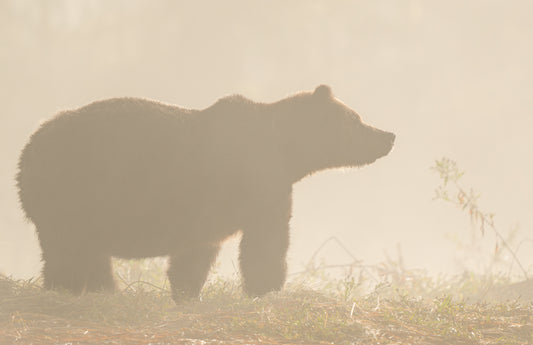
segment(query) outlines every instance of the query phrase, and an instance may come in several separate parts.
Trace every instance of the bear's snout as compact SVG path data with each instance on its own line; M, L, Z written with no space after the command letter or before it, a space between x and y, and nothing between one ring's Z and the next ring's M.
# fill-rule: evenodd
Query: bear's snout
M395 139L395 134L391 132L381 131L382 133L382 139L379 141L383 143L383 152L382 156L387 155L392 149L394 145Z
M388 136L388 141L390 145L390 148L391 150L394 145L395 139L396 137L394 133L390 132L386 132L387 138Z

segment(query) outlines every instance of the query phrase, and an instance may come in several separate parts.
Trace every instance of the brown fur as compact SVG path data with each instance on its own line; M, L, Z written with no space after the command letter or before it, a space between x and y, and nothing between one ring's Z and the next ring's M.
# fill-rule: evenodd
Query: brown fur
M44 283L47 288L65 288L73 292L114 288L110 257L137 258L168 255L170 259L168 274L174 297L198 295L222 241L241 229L240 264L245 292L260 295L283 287L286 268L285 257L288 248L292 185L307 175L324 169L368 164L387 154L392 148L395 135L365 125L356 113L332 96L328 86L320 86L313 92L304 93L270 104L254 103L240 96L224 97L206 110L189 110L148 100L128 98L99 101L78 109L61 113L41 126L23 150L19 165L18 184L21 203L27 216L35 225L42 250Z

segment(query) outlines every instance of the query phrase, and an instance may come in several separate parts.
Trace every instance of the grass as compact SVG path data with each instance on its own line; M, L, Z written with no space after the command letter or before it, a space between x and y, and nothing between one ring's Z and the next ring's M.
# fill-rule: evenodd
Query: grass
M373 268L372 274L382 280L368 291L365 285L369 279L363 274L347 274L339 279L328 277L323 270L315 269L292 279L282 292L272 293L262 298L252 299L242 295L238 281L213 278L204 288L200 299L175 305L164 282L159 286L153 282L161 278L160 272L149 270L148 275L155 279L151 282L127 281L131 276L138 277L139 262L127 263L116 264L121 286L116 294L88 294L78 297L55 291L43 291L38 281L16 281L0 276L0 344L263 344L529 344L533 344L533 305L527 296L518 297L521 291L533 291L531 283L513 284L505 279L467 275L446 279L429 278L419 271L399 271L399 267L389 264ZM518 293L511 301L497 294L498 290L509 292L518 286Z

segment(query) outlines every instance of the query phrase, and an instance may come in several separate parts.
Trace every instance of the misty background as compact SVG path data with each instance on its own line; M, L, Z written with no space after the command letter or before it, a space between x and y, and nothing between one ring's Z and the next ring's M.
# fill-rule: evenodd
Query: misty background
M433 273L459 273L468 267L452 237L468 240L474 233L467 214L446 203L432 200L440 178L429 169L443 155L455 160L467 175L460 181L480 192L479 206L484 210L494 212L496 225L504 235L517 226L516 246L520 239L533 238L533 163L531 158L533 114L533 25L531 21L533 2L526 0L430 1L414 0L392 1L322 1L312 0L232 1L64 0L0 0L0 273L23 279L40 274L40 251L32 225L24 221L13 180L19 153L38 124L63 109L75 108L99 99L124 96L144 97L191 108L204 109L225 95L239 93L255 101L272 102L323 83L331 85L334 95L361 114L365 122L396 134L396 145L390 155L365 168L318 173L295 185L288 273L300 271L318 247L331 235L339 239L357 258L370 265L384 260L386 253L396 259L399 246L407 268L421 268ZM353 260L332 243L318 255L329 264L342 264ZM237 265L234 238L220 255L221 271L232 273ZM533 266L533 241L524 242L517 254L530 273ZM483 239L490 249L496 240L488 231Z

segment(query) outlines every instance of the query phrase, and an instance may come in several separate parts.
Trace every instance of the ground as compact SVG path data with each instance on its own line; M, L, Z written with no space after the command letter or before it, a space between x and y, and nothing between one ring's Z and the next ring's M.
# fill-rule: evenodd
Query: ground
M354 293L359 285L348 279L326 282L317 290L311 290L294 280L284 292L273 293L257 300L243 295L237 281L215 280L208 284L202 294L202 300L189 301L179 305L174 305L167 288L153 288L153 284L141 281L131 282L118 294L89 294L79 297L42 290L36 282L13 281L4 277L0 281L0 344L129 344L313 344L497 344L508 345L533 343L533 303L520 299L491 302L449 295L450 290L460 293L476 290L483 294L489 284L501 284L495 281L486 284L479 280L448 281L439 288L428 285L428 279L404 280L406 286L393 282L368 294ZM414 291L427 290L425 297ZM307 276L301 281L314 280Z

